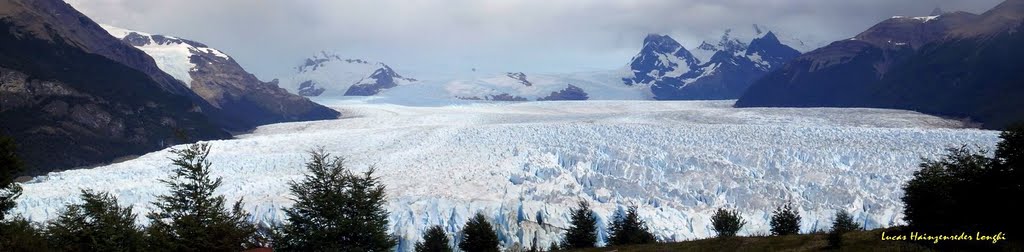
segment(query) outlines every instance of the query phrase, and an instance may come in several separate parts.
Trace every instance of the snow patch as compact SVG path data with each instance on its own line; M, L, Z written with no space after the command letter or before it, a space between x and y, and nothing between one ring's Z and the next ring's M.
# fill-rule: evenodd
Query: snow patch
M183 42L180 38L169 36L163 36L171 40L164 43L158 43L153 40L153 34L126 29L108 25L100 24L103 29L116 38L123 39L132 33L135 33L145 37L151 41L148 44L136 47L151 56L155 61L161 70L178 80L184 82L187 87L191 88L192 79L191 72L196 70L197 65L191 62L191 57L199 53L206 53L211 54L229 61L230 57L219 50L211 48L194 46Z

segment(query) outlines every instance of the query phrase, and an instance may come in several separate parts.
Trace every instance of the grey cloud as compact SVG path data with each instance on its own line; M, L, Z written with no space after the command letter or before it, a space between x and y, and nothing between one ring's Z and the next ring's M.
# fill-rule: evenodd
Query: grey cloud
M436 72L456 71L473 67L496 70L550 72L616 68L624 65L639 47L645 33L667 33L691 47L702 41L719 36L722 29L756 23L770 26L792 35L824 41L832 41L852 36L873 24L893 15L926 15L935 7L979 13L997 4L1000 0L693 0L324 0L278 1L274 0L66 0L97 21L127 28L194 39L226 51L251 71L266 79L282 76L303 58L321 50L335 51L347 56L387 62L399 70L421 75Z

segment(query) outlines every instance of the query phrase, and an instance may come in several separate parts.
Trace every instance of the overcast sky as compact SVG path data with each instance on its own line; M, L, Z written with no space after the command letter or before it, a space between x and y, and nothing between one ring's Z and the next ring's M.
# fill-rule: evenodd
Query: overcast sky
M623 66L638 51L645 33L662 33L671 35L689 48L720 36L723 29L731 27L746 27L754 23L766 25L794 37L825 42L848 38L882 20L895 15L925 16L938 6L947 11L958 10L980 13L998 4L1000 0L291 0L68 0L73 6L98 22L153 33L192 39L222 50L232 56L251 72L265 80L288 75L301 60L322 50L336 52L342 56L385 62L406 76L422 78L476 68L493 71L558 72L612 69Z

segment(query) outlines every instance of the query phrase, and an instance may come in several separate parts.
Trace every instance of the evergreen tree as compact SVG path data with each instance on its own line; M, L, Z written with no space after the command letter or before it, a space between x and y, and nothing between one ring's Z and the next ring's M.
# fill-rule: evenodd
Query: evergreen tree
M131 207L120 207L114 197L108 193L97 193L87 190L82 190L81 197L83 203L69 205L54 219L48 222L46 233L51 245L63 251L144 251L144 236L140 227L135 224L136 216L132 211Z
M242 209L241 200L235 203L230 212L225 207L225 196L214 196L214 192L221 184L221 178L213 179L210 175L211 164L207 159L210 149L209 144L191 144L187 148L171 151L178 156L172 160L174 166L173 173L169 178L161 181L170 187L169 195L160 195L154 203L156 210L148 214L151 224L146 230L149 250L172 251L240 251L255 246L257 227L246 220L250 217Z
M482 213L478 213L466 223L463 229L461 240L458 245L461 250L467 252L495 252L499 251L499 241L496 233L491 224L487 221Z
M18 157L16 151L16 146L13 139L5 136L0 136L0 221L5 220L9 211L14 208L16 199L21 195L22 189L14 180L18 174L22 172L24 168L22 161Z
M440 225L436 225L431 227L424 233L423 237L423 241L417 242L415 245L415 252L450 252L453 250L449 245L449 238Z
M6 220L0 221L0 251L53 251L48 245L43 232L43 228L21 217L16 217Z
M612 221L608 226L608 241L609 245L647 244L656 242L655 236L652 234L644 221L639 219L636 206L630 206L627 210L625 214L618 212Z
M842 235L848 232L853 231L859 230L861 229L860 225L855 222L853 218L849 213L844 210L840 210L842 211L837 212L831 229L828 236L828 242L830 247L835 248L841 247Z
M771 231L773 235L789 235L798 234L799 232L801 218L797 210L793 208L792 202L788 202L784 205L776 209L773 213L770 223L771 227Z
M312 160L306 164L307 173L301 182L293 182L289 184L291 192L296 197L294 206L284 210L289 222L282 226L282 235L275 243L275 249L283 251L390 251L397 243L397 239L387 234L388 220L388 213L384 207L385 199L385 188L375 176L373 167L361 176L353 175L344 165L344 159L332 157L320 149L310 152Z
M712 217L712 225L717 234L718 237L734 237L737 233L746 223L746 222L739 214L737 210L729 211L720 207Z
M20 217L11 218L8 214L16 205L16 199L22 194L22 188L14 180L19 173L23 172L24 166L16 152L16 146L13 139L5 136L0 136L0 251L46 251L50 250L41 229L32 223L25 219Z
M548 251L558 251L560 250L560 246L559 246L557 241L553 241L549 246Z
M570 210L571 212L571 219L570 226L563 238L563 245L568 249L573 249L590 248L594 247L597 241L597 218L586 201L582 200L578 202L578 207Z
M1024 127L1014 126L1009 128L1000 135L1001 140L997 145L994 157L990 158L985 152L971 149L964 146L957 148L951 148L945 156L937 160L926 160L920 164L920 168L903 187L904 219L912 229L934 233L948 233L971 232L994 233L998 232L1017 233L1024 230L1021 225L1007 224L1024 222L1024 218L1019 213L1024 211L1020 204L1001 204L1006 199L1024 198L1024 180L1022 176L1024 161Z
M1004 201L1006 199L1017 199L1024 198L1024 124L1018 124L1008 128L1000 134L1001 141L997 145L995 153L995 171L990 174L991 179L987 182L990 189L982 188L982 190L991 190L987 192L1000 192L997 194L979 193L983 195L1000 195L993 197L981 197L979 204L991 204ZM1024 223L1024 218L1020 213L1024 212L1023 204L1001 204L992 206L997 212L991 212L983 215L985 224L991 227L982 227L988 230L996 230L1003 229L1009 232L1024 233L1024 225L1008 225L1004 223ZM982 212L991 210L980 207L974 209Z

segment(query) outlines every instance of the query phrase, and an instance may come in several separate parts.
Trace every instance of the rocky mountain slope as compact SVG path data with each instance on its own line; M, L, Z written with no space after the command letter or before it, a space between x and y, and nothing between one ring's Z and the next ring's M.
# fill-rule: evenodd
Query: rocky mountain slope
M1024 118L1023 103L1017 97L1024 95L1024 88L1019 84L1024 82L1024 50L1019 46L1024 38L1018 31L1024 21L1024 0L1009 0L980 15L963 12L945 13L937 16L911 17L896 16L880 23L851 39L836 42L803 55L789 63L781 70L768 75L753 85L735 104L740 107L771 106L815 107L874 107L911 109L923 112L966 119L982 123L984 127L999 128Z
M252 74L244 70L233 58L218 50L195 41L168 36L152 34L103 25L111 35L147 53L155 59L158 67L184 83L194 92L220 110L225 119L241 124L248 128L264 124L294 121L320 120L337 118L340 113L310 101L304 97L292 94L278 86L278 81L264 82L259 80Z
M118 157L149 152L177 143L185 136L192 140L230 137L204 113L212 107L167 74L162 72L148 55L110 36L96 23L59 0L2 0L0 6L0 87L0 133L13 136L19 144L19 153L27 162L29 174L38 174L57 169L108 162Z

